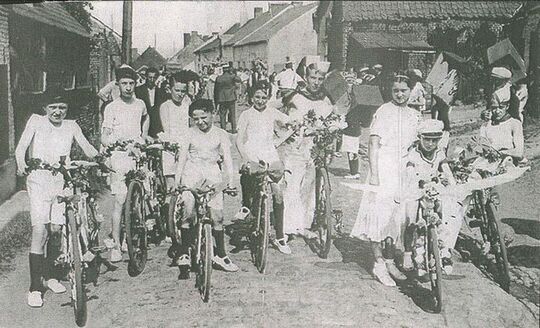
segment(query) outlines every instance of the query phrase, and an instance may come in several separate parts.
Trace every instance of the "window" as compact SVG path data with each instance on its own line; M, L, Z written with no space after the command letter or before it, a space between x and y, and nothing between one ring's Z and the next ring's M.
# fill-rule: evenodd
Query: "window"
M69 71L67 71L63 73L62 78L62 87L66 90L71 90L75 89L76 83L76 76L75 72Z
M40 69L32 68L28 67L27 70L22 71L21 77L20 75L21 81L22 92L34 92L38 93L40 92L44 92L46 88L47 73Z

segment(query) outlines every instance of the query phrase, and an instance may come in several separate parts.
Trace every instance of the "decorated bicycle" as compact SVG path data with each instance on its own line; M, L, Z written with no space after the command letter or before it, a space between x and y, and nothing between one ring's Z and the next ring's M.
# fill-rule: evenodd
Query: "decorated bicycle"
M86 295L87 291L85 284L91 281L96 284L100 269L100 264L104 261L99 254L107 249L100 245L99 236L100 225L103 221L102 215L98 214L98 206L96 200L97 193L104 187L103 174L109 170L98 157L96 162L80 161L72 161L68 163L63 157L58 165L51 165L38 159L29 159L27 173L36 170L48 170L55 174L61 174L65 180L64 193L57 196L57 202L66 204L65 211L66 223L62 228L62 253L56 262L67 270L70 284L72 304L74 310L76 325L84 326L87 319Z
M136 168L126 173L125 178L128 189L126 201L123 211L123 225L129 258L128 272L132 277L141 273L145 266L147 258L148 242L158 244L165 239L168 233L167 220L167 212L165 200L167 192L164 177L162 171L162 153L164 146L160 142L148 143L138 143L131 140L119 141L111 145L106 149L105 154L111 156L116 150L123 151L136 162Z

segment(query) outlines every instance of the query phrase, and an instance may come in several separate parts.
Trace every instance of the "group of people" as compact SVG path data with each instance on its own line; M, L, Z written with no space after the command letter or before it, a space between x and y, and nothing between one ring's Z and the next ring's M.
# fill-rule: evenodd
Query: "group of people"
M179 146L178 154L163 152L163 171L169 188L180 186L195 188L205 185L234 184L234 168L231 152L231 135L225 132L222 115L220 128L213 124L214 106L222 107L233 124L236 98L228 99L228 92L237 92L234 84L243 81L228 66L216 80L212 97L195 97L198 87L192 74L186 70L171 74L158 85L159 71L149 68L146 73L144 84L137 86L139 76L130 66L117 69L115 87L118 91L104 108L101 141L102 147L109 147L120 141L131 140L142 143L152 138L175 143ZM314 146L313 137L297 133L280 145L274 143L276 125L284 127L289 123L302 122L311 110L322 119L337 111L322 86L330 63L316 62L305 66L303 75L293 71L290 63L276 76L279 92L275 102L269 102L271 96L270 83L260 79L249 86L250 107L242 112L231 132L237 132L235 143L241 158L242 171L241 182L243 205L254 212L257 181L254 175L262 162L271 170L275 237L273 244L282 254L291 254L287 235L300 235L309 239L317 237L311 230L315 203L315 165L310 151ZM403 185L418 189L418 180L439 171L452 177L445 166L446 148L442 142L444 125L439 121L422 119L419 111L410 107L409 103L416 81L408 75L396 74L386 83L392 99L377 109L371 124L368 148L369 168L366 182L376 188L363 194L352 235L372 242L375 259L373 275L385 285L395 285L394 280L403 278L392 254L380 245L385 242L404 248L402 268L412 268L411 241L407 241L406 230L414 205L405 201ZM57 293L65 291L53 264L61 251L59 228L65 221L62 205L52 201L65 188L62 178L43 168L27 172L26 155L54 165L64 156L69 160L74 140L90 159L99 153L86 139L75 121L65 120L69 104L61 91L49 90L43 107L44 115L32 115L15 150L19 174L26 174L31 206L32 244L29 255L31 284L28 295L28 304L33 307L43 306L42 294L45 287ZM508 110L509 99L503 94L482 116L487 120L480 132L497 150L514 157L523 157L523 135L520 122L510 117ZM111 262L122 261L121 218L127 192L125 174L137 166L129 150L114 150L110 159L111 168L110 187L114 202L111 220L112 247L110 257ZM227 254L224 235L223 194L218 191L211 196L210 202L216 251L213 263L227 271L233 272L239 269ZM177 266L191 265L189 246L194 237L191 225L195 202L190 192L182 194L185 209L181 227L181 243L173 261ZM449 249L453 248L460 222L458 212L443 209L443 219L450 223L441 234L446 249L443 253L445 271L450 272L452 267Z

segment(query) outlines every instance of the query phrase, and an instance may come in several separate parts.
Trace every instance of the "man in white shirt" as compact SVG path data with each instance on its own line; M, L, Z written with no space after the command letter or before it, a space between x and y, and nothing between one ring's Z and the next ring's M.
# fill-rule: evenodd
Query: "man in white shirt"
M282 193L280 183L283 177L283 166L273 142L274 132L274 124L279 123L283 124L289 121L289 117L285 114L272 107L267 106L269 85L265 82L260 82L254 86L254 93L252 99L253 106L240 114L238 125L238 136L236 143L238 149L244 163L242 171L244 172L241 178L243 205L250 209L253 214L257 212L257 178L253 175L258 168L261 161L269 165L270 175L272 179L273 206L276 234L275 247L284 254L292 253L283 232L283 214L284 210Z
M275 81L278 85L280 93L280 96L285 96L283 95L289 94L297 88L299 82L304 81L301 76L296 73L293 69L293 61L287 61L285 65L285 70L281 72L276 75Z
M146 107L143 101L134 97L134 92L137 78L136 73L132 68L128 67L117 70L117 79L121 94L119 98L107 105L104 112L104 119L102 125L103 129L101 139L102 145L106 147L118 141L125 140L131 140L142 142L146 137L148 132L149 122ZM114 171L111 175L111 194L115 196L115 201L112 216L112 236L116 246L111 251L111 262L118 262L122 260L122 255L120 249L120 229L122 208L126 198L127 192L127 188L125 182L125 174L135 167L135 162L129 155L127 151L114 151L111 160L111 166Z

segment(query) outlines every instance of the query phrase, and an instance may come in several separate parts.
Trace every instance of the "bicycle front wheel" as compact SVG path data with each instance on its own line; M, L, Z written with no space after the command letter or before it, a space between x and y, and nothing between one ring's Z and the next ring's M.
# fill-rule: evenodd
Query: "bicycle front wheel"
M436 313L440 313L442 309L442 273L441 262L438 243L438 238L435 226L430 226L427 231L428 235L428 243L427 247L428 253L428 262L427 262L431 285L432 296L434 300L435 304L434 309Z
M144 270L147 258L147 235L145 221L143 189L142 184L138 181L132 181L129 185L126 202L125 205L124 220L126 236L129 257L128 272L130 276L137 276Z
M67 213L68 229L68 250L70 261L69 282L70 280L72 305L74 310L76 324L80 327L85 325L87 318L86 293L83 282L83 267L79 234L73 209L68 209Z
M258 222L255 233L255 237L256 247L254 257L255 261L255 265L257 269L260 273L265 273L266 266L267 262L267 257L269 240L270 218L270 198L265 195L261 197L257 220Z
M183 209L182 205L178 202L182 199L177 195L172 195L169 201L168 212L168 225L167 223L168 234L171 239L173 245L179 245L181 241L180 238L180 231L178 225L180 220L183 215Z
M198 239L199 237L198 245L199 249L197 277L196 278L198 288L203 302L208 302L210 298L211 282L213 254L212 231L211 224L204 224L199 229Z
M317 171L316 184L316 201L315 226L318 236L317 255L324 259L328 256L332 243L333 223L333 214L331 200L331 193L330 182L328 172L325 168Z
M510 280L509 265L507 257L507 251L504 237L500 235L497 220L497 212L493 203L489 202L485 207L488 224L487 231L489 241L491 245L490 252L494 255L498 272L497 273L498 278L497 281L503 290L509 293L510 287Z

